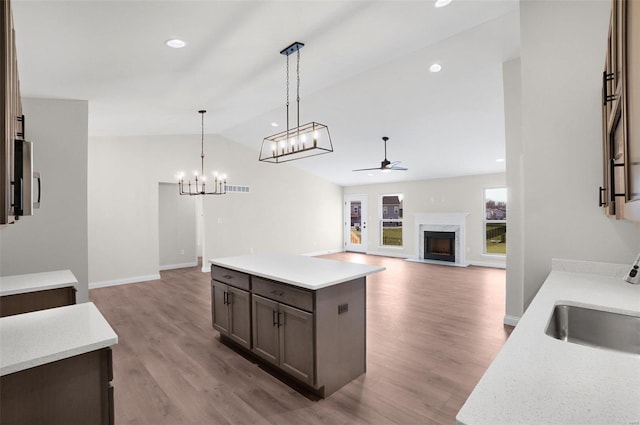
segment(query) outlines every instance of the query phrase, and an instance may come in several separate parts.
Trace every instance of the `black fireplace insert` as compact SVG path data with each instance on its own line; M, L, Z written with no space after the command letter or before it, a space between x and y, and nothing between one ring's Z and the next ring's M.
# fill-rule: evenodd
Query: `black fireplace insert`
M429 231L424 231L424 259L433 260L455 262L455 232Z

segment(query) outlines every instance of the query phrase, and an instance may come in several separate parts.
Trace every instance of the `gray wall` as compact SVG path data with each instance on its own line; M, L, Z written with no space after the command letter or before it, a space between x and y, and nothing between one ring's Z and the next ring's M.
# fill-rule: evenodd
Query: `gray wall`
M159 193L159 249L160 269L163 270L197 265L196 240L196 197L188 196L181 196L178 192L178 185L174 183L159 183L158 187Z
M345 187L344 194L367 194L368 204L368 245L365 252L372 254L405 257L416 257L417 236L415 228L414 213L436 213L459 212L469 213L466 219L466 249L465 260L471 264L496 267L504 267L506 260L504 255L484 255L483 221L484 217L484 188L506 187L505 173L479 175L372 185ZM404 194L403 248L380 246L380 229L379 222L381 218L379 205L381 194Z
M597 204L598 188L602 183L601 108L601 81L610 12L610 0L592 1L522 1L520 5L521 19L522 175L521 191L525 215L521 256L524 260L521 282L509 281L507 285L522 285L523 308L526 308L551 270L551 258L560 258L630 264L640 249L640 227L634 223L606 218ZM518 267L517 258L510 253L506 269ZM509 145L515 140L507 139Z
M78 302L88 301L87 159L88 123L88 105L87 101L38 99L24 98L23 108L26 119L26 138L34 143L34 169L42 174L42 189L41 208L35 211L35 215L23 218L14 224L0 229L0 272L2 276L66 269L70 269L79 281Z
M205 134L205 172L210 173L215 170L229 174L229 184L250 185L250 193L231 192L224 196L208 196L203 199L202 238L205 268L211 258L244 254L278 252L295 254L323 253L342 250L342 188L287 164L268 164L259 162L255 151L218 135ZM187 135L112 137L91 137L89 149L89 279L92 287L155 279L159 277L159 239L158 182L174 182L179 171L187 171L199 169L201 134Z

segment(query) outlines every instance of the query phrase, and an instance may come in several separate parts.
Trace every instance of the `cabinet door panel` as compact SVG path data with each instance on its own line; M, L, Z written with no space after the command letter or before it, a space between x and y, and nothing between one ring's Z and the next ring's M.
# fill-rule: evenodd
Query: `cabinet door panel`
M280 337L280 367L285 371L304 382L313 385L314 376L313 369L313 315L304 311L284 305L280 305L281 318Z
M229 331L228 309L225 300L225 293L227 290L227 286L223 284L214 281L212 284L212 319L213 327L221 333L227 335Z
M247 348L251 348L251 331L250 296L249 292L230 287L228 288L229 328L229 337L241 345Z
M252 305L253 315L252 319L253 325L253 349L254 353L277 366L279 362L278 328L277 323L278 303L254 294L252 296Z

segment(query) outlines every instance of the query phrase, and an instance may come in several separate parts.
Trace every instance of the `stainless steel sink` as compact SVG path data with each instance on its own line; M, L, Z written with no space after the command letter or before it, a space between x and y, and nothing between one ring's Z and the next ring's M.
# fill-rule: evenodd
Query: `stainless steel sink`
M546 334L559 340L589 346L631 353L640 354L640 317L582 307L567 305L556 305L546 329Z

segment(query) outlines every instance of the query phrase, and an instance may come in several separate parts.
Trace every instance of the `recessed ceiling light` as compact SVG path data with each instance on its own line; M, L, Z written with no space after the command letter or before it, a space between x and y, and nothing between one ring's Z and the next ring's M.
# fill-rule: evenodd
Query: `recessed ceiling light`
M440 8L446 6L450 4L452 0L438 0L435 2L435 6L436 8Z
M429 67L430 72L435 73L440 72L442 68L441 64L435 63Z
M274 122L272 122L271 125L273 127L278 127L278 123Z
M496 159L496 162L505 162L505 159L503 158L500 158Z
M186 42L182 40L178 39L170 39L166 41L166 45L169 47L179 49L177 48L182 48L186 46Z

